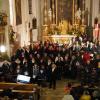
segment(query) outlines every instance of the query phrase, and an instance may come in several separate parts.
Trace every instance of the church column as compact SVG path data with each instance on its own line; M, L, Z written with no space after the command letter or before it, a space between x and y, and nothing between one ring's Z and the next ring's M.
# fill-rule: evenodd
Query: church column
M52 0L52 24L55 24L55 4L54 0Z
M75 14L75 8L74 10L75 6L75 1L73 0L72 12L72 24L74 24Z
M85 12L85 0L83 0L83 9Z
M92 41L93 39L93 31L92 22L92 18L93 6L93 0L90 0L90 4L89 13L89 26L86 27L86 31L88 38L88 40Z
M48 8L47 3L48 1L47 0L43 0L43 12L42 10L43 14L43 22L42 35L42 39L43 41L47 39L44 37L48 35Z
M90 0L90 17L89 22L89 26L92 26L92 17L93 5L93 0Z
M41 30L42 23L41 20L42 22L41 11L41 4L40 0L37 0L37 21L38 33L38 40L41 40L42 39L41 36L42 38L41 33L42 33Z
M82 3L82 23L84 26L85 16L85 0L83 0Z
M57 24L58 18L57 14L58 16L58 9L57 4L58 6L58 0L56 0L56 26Z
M44 0L44 23L42 24L47 25L48 20L47 16L48 17L47 4L47 0Z

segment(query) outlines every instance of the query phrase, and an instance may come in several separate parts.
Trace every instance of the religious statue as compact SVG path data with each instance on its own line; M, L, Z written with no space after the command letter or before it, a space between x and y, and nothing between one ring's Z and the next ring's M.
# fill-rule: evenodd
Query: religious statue
M45 35L49 34L48 33L48 26L44 26L43 33Z
M76 11L75 16L75 18L76 24L80 24L81 20L81 13L82 13L80 8Z
M49 21L51 22L52 20L52 12L51 7L48 12Z
M59 26L58 27L61 33L61 35L65 35L68 31L68 21L64 20L62 20L59 24Z
M13 28L10 24L9 29L9 40L12 45L16 40L16 32L14 32Z

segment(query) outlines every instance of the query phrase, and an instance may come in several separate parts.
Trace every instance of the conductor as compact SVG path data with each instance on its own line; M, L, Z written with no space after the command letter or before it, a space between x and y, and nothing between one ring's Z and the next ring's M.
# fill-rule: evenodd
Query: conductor
M57 66L53 63L52 63L50 71L50 81L49 88L51 88L56 89L56 85L57 73Z

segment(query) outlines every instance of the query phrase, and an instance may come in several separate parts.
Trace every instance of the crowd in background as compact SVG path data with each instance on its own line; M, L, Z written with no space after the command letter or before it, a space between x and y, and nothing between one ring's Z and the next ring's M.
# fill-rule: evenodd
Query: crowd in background
M94 83L100 81L100 42L96 43L91 42L86 40L82 40L82 38L77 37L72 44L63 44L55 43L48 41L46 41L43 43L39 41L30 45L30 46L21 47L18 49L17 50L15 54L11 56L10 62L6 61L6 60L1 63L0 68L0 81L5 81L16 82L17 75L19 74L29 76L31 77L31 82L41 84L41 81L51 82L49 81L53 79L54 76L54 80L60 80L63 78L77 79L81 81L82 82L88 83L92 82ZM55 65L56 69L55 73L52 78L52 71ZM56 81L54 81L54 84L56 84Z
M17 79L18 75L23 75L31 77L30 82L31 83L37 83L38 85L45 86L49 86L49 88L51 88L55 89L56 87L56 80L61 80L62 78L69 79L79 80L81 84L86 84L90 85L91 84L95 84L98 86L100 82L100 42L94 43L87 40L83 38L77 37L73 42L69 44L65 43L61 44L57 43L54 43L50 41L41 42L39 41L28 46L21 47L18 49L17 50L14 55L12 55L9 61L0 59L0 81L11 82L17 82ZM83 100L82 98L86 97L89 98L85 100L93 100L90 98L95 98L95 91L85 90L83 92L83 88L81 85L80 87L70 88L68 87L70 91L69 93L64 96L63 100L67 100L66 97L70 98L70 100L80 100L78 99ZM100 92L96 91L96 93L100 93ZM46 84L49 83L49 85ZM94 95L92 94L93 92L94 94ZM90 94L91 92L91 96Z
M64 100L100 100L100 90L97 86L93 84L89 84L87 85L88 84L83 84L83 83L79 85L75 85L75 82L74 84L72 83L68 83L65 87L64 91L65 89L65 94L63 98L61 99Z

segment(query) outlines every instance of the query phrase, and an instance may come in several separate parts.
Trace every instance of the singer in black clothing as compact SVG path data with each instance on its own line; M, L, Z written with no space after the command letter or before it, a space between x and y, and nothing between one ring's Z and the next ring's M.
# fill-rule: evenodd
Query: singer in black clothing
M54 63L51 65L50 74L50 81L49 88L51 88L56 89L56 85L57 73L57 68L55 64Z

